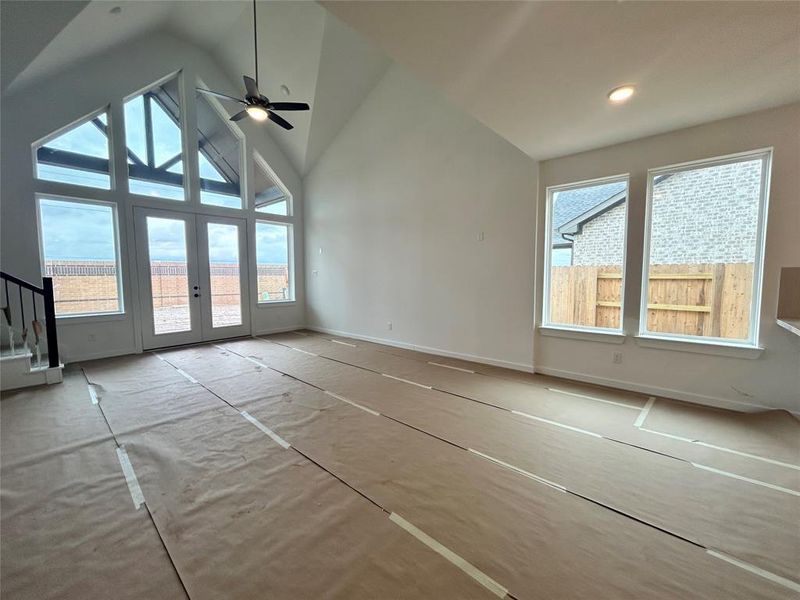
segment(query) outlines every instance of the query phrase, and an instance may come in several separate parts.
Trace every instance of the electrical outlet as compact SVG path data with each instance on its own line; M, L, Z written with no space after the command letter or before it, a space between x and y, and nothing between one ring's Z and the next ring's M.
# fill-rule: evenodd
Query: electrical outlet
M391 321L387 322L387 328L388 330L392 330L393 329L393 325Z
M613 355L613 364L622 364L623 360L623 356L622 352L614 352Z
M318 249L318 254L321 255L323 254L323 249L324 248L320 247Z
M478 233L477 237L477 241L484 241L485 237L484 232L482 231Z
M315 270L312 271L312 273L314 276L318 276L319 272L319 271L315 269Z

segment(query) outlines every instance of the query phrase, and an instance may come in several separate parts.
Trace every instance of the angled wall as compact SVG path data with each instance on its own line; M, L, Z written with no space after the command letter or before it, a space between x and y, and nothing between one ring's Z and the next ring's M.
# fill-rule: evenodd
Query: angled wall
M532 346L535 207L537 188L537 163L478 122L449 104L444 98L397 65L392 65L304 179L306 196L307 320L310 326L478 359L526 370L533 368Z

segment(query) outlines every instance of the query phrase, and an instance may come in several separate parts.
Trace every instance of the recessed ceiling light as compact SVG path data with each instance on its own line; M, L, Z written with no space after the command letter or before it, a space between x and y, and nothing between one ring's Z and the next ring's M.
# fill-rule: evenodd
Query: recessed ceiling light
M634 85L624 85L611 90L608 94L608 99L613 103L617 104L624 103L632 97L636 91Z
M281 92L286 96L289 96L291 92L287 85L283 84L280 87Z
M115 6L109 10L109 13L113 15L117 15L121 14L122 10L122 6Z

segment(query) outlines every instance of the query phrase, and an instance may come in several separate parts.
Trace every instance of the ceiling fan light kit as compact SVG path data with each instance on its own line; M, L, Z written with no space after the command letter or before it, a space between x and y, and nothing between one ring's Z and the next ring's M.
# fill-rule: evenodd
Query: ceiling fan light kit
M293 102L272 102L265 96L260 93L257 80L258 76L258 55L256 11L256 0L253 0L254 63L256 79L246 76L242 76L246 91L244 99L237 98L207 89L197 88L198 92L225 100L232 101L244 105L244 109L232 116L230 121L238 121L248 116L254 120L260 122L270 120L286 130L292 130L294 126L273 111L306 111L310 108L307 103Z

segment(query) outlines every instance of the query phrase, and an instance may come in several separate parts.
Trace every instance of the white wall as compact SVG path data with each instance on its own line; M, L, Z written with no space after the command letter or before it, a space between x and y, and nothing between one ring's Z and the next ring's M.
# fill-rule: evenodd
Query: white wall
M530 370L532 363L534 240L537 181L537 163L399 67L392 65L304 180L307 271L307 321L310 326L413 345Z
M537 261L537 289L541 289L544 230L545 190L548 186L630 172L630 195L628 207L628 263L625 290L624 328L629 335L623 345L536 335L536 370L698 402L751 410L762 406L800 411L800 339L775 325L779 269L800 264L800 105L794 104L562 158L541 163L540 177ZM633 338L638 328L647 169L766 147L774 147L759 340L765 351L756 359L702 354L639 346ZM623 364L611 364L614 351L623 352ZM541 323L541 299L537 296L537 323Z
M2 181L0 207L2 226L2 270L36 283L41 277L34 196L36 192L63 193L112 201L118 203L121 235L123 285L126 301L126 313L121 317L77 319L59 319L59 342L63 360L69 361L141 351L135 267L132 214L134 203L177 210L194 210L176 203L133 199L123 190L88 190L83 192L55 183L34 181L31 144L52 132L110 103L111 117L117 124L116 130L121 134L123 98L180 69L190 91L197 76L212 88L236 95L238 90L206 53L171 36L156 33L124 45L102 55L87 60L46 80L2 98ZM257 333L302 326L304 321L302 206L302 182L288 161L262 127L243 121L241 125L248 154L254 149L264 158L293 195L298 222L295 232L296 302L279 306L256 307L255 292L251 292L251 319L253 331ZM185 122L191 123L194 112L194 97L188 93L184 108ZM125 170L125 160L117 151L116 168ZM231 212L204 207L204 211L231 216ZM197 161L196 152L189 151L186 161ZM251 208L246 214L251 226L254 216ZM255 269L251 240L251 271ZM117 148L124 148L124 142L116 141Z

